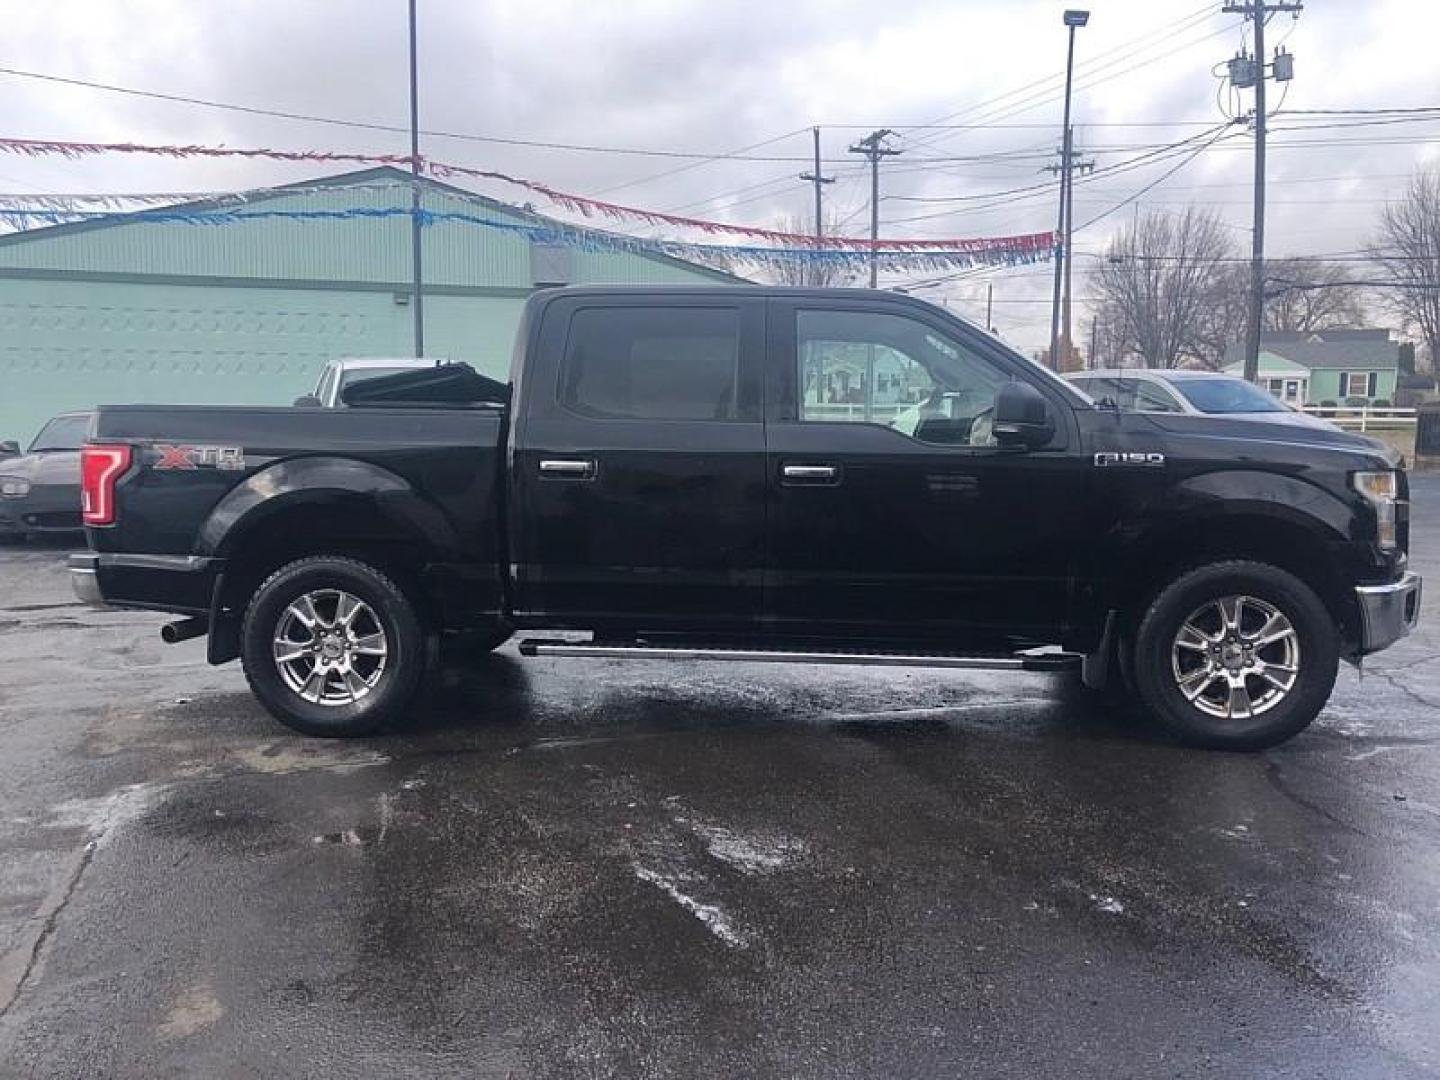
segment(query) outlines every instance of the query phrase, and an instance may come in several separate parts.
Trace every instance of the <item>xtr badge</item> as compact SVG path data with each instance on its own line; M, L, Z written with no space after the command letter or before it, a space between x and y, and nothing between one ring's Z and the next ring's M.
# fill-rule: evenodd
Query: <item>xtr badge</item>
M200 446L156 444L154 448L159 456L152 466L158 470L192 470L205 467L228 471L242 471L246 468L244 448L227 446Z

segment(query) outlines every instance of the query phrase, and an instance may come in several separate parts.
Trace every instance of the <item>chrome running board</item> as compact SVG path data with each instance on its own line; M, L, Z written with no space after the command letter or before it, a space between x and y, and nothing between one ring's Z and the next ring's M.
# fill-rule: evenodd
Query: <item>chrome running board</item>
M956 652L833 648L824 650L696 645L664 645L622 642L579 642L556 639L526 638L519 642L518 651L526 657L546 657L800 663L856 665L877 665L992 670L1054 671L1077 668L1082 659L1080 654L1048 649L996 654L965 654Z

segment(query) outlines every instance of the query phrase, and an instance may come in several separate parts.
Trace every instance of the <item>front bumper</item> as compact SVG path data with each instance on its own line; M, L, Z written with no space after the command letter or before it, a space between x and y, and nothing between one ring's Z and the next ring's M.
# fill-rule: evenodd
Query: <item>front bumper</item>
M1385 649L1413 630L1418 623L1421 605L1422 579L1415 572L1405 572L1399 580L1388 584L1372 586L1358 586L1355 590L1361 617L1360 654L1369 654Z
M83 529L77 489L73 498L59 498L50 496L51 489L41 489L25 496L15 497L0 497L0 534L76 533Z

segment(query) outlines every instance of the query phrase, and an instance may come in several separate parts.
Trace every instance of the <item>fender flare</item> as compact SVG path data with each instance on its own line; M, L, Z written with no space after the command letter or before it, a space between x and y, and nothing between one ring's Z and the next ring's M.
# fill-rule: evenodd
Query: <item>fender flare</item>
M1299 477L1240 468L1219 470L1181 480L1125 520L1118 522L1096 549L1101 563L1093 568L1093 577L1100 589L1097 606L1103 613L1134 588L1136 582L1151 572L1157 557L1163 558L1190 539L1229 525L1271 527L1278 543L1303 534L1328 561L1337 546L1351 541L1357 520L1353 508L1333 494Z
M314 456L281 460L264 467L230 490L212 509L198 533L196 554L232 559L257 530L289 510L305 506L360 502L400 536L415 542L427 561L444 559L461 550L459 538L445 513L401 476L378 465L354 459L331 456Z
M1117 527L1123 547L1130 547L1159 531L1188 530L1197 522L1210 522L1220 518L1266 519L1297 526L1328 542L1349 541L1356 518L1351 506L1324 489L1295 476L1244 469L1226 469L1187 478L1171 486L1160 501L1150 504L1140 516Z

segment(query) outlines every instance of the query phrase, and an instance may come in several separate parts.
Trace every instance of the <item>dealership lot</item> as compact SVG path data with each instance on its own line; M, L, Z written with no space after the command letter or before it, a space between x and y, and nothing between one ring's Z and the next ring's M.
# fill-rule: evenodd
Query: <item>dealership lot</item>
M71 602L61 546L0 548L0 1076L313 1075L513 1076L1424 1075L1440 1066L1440 638L1433 602L1419 632L1356 673L1346 668L1330 705L1310 732L1264 755L1225 755L1180 749L1082 703L1046 677L839 668L523 660L506 650L475 671L447 674L414 732L345 744L297 738L260 712L236 667L207 668L201 642L161 645L158 615L90 611ZM1440 476L1416 478L1413 564L1440 582Z

